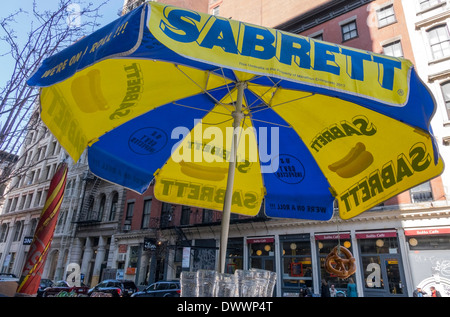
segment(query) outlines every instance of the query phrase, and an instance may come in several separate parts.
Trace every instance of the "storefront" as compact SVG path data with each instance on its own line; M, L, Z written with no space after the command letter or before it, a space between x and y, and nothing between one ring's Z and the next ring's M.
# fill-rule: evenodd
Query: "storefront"
M281 254L281 265L279 281L281 288L281 296L285 297L294 296L299 296L299 289L313 289L313 278L310 234L300 234L298 235L284 235L279 237Z
M344 247L354 254L353 250L353 246L351 242L351 237L350 232L341 232L337 233L323 233L315 234L316 247L318 260L319 265L317 269L318 273L318 284L320 289L320 284L322 280L325 280L329 286L333 285L339 291L346 292L349 279L339 279L336 275L326 272L325 267L325 260L327 256L333 249L335 247L339 245ZM355 283L353 276L352 279Z
M274 296L285 297L298 297L300 293L306 292L314 296L320 296L322 279L326 281L329 286L333 285L338 291L347 292L347 287L351 278L356 285L358 297L401 297L412 296L412 292L417 285L421 285L425 289L432 285L437 285L443 296L450 296L450 227L380 229L358 230L351 225L341 227L340 232L322 231L290 234L287 229L269 236L252 236L230 237L227 248L226 272L232 274L238 269L257 268L277 272L277 281ZM171 264L165 268L175 272L165 272L164 276L155 275L155 278L178 278L181 270L216 269L219 244L218 239L194 239L189 242L189 247L179 247L176 252L163 253L168 255L173 253L174 259L167 259ZM326 271L324 265L327 255L338 245L347 248L356 260L357 271L350 278L342 279ZM122 270L124 275L129 276L135 266L137 273L143 271L138 269L142 261L136 260L136 244L123 245L119 244L118 271ZM153 275L154 271L146 271L147 275ZM320 229L333 228L325 225Z
M427 228L417 228L405 230L405 236L408 247L408 256L412 273L413 287L419 286L430 295L430 286L434 286L440 292L442 296L450 296L450 227L429 227Z
M249 267L252 268L261 269L271 271L275 271L275 251L274 236L270 237L247 238L247 241L249 253Z
M359 252L360 256L359 260L361 271L360 271L363 281L363 292L365 297L387 297L408 296L406 279L404 273L402 258L400 252L398 236L396 230L383 230L381 231L376 231L356 232L355 236L358 242Z

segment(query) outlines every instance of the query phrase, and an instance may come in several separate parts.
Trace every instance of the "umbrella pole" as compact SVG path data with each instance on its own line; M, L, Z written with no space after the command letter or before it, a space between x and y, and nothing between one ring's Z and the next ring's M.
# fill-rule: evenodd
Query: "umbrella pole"
M219 272L224 273L225 269L226 255L228 238L230 218L233 189L236 162L236 158L238 143L238 135L236 132L236 128L240 127L243 118L242 107L243 97L246 86L246 82L238 82L237 85L238 93L235 106L235 110L232 114L233 118L234 118L233 127L234 132L231 147L231 153L228 172L226 192L225 193L223 211L221 225L221 232L219 254L220 254L219 261Z

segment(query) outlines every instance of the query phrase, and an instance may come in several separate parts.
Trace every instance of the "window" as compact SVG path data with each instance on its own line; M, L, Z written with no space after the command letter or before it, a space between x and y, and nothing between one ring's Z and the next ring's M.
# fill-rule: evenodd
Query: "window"
M243 247L244 249L243 242L243 238L230 238L228 241L227 249L226 268L226 273L233 274L234 274L236 269L243 269L243 253L244 255Z
M388 25L396 22L396 19L394 9L392 3L391 5L385 6L377 11L378 25L379 28L381 28Z
M448 119L450 120L450 82L446 82L441 85L441 88L444 100L446 107Z
M40 202L42 194L42 190L38 190L40 191L37 191L37 195L36 195L34 203L34 207L36 207L40 205Z
M203 209L202 222L203 223L211 223L213 220L213 210L207 209Z
M94 211L94 207L95 201L94 197L91 195L88 200L89 204L88 205L88 220L95 219Z
M7 223L3 223L5 224L2 224L0 231L0 243L2 242L6 242L7 236L8 236L9 228L8 224Z
M109 221L113 221L115 218L116 211L117 207L118 199L118 194L114 192L111 204L111 207L109 217Z
M341 25L342 35L343 41L346 41L357 37L358 35L356 21L354 21Z
M3 267L1 270L2 272L11 273L14 265L16 253L14 252L10 252L5 258L4 262L3 263Z
M212 8L211 13L212 15L217 16L219 15L220 10L220 6L215 6L217 7Z
M427 31L427 33L431 50L433 59L437 59L445 57L450 55L450 36L446 25L442 25L433 28Z
M308 288L313 286L313 281L310 237L309 234L297 235L280 236L281 249L282 255L282 271L281 282L283 295L298 296L298 292L302 289Z
M313 39L318 40L323 40L323 33L316 35L313 37Z
M433 201L433 197L430 184L429 182L426 182L422 184L415 187L410 190L412 202L415 203L420 202Z
M401 42L399 39L398 41L392 42L383 46L383 54L394 57L403 57L403 53L402 49Z
M191 210L190 206L184 206L183 204L182 209L180 223L180 225L188 225L190 221L190 216Z
M432 235L417 236L413 236L407 237L410 250L448 250L448 246L450 245L450 235L438 235L430 234Z
M172 204L166 203L162 203L161 214L161 227L163 228L167 227L172 220L173 209Z
M345 279L339 279L336 275L328 273L325 268L325 264L326 258L331 251L338 245L342 245L348 249L349 251L353 253L353 246L350 238L350 234L343 233L336 235L338 239L329 239L327 236L325 240L321 240L324 238L316 236L316 243L318 254L320 266L320 279L324 279L329 282L329 285L334 284L336 288L342 290L346 290L349 280ZM329 234L329 236L335 236L335 234Z
M323 33L324 31L322 30L320 30L318 31L308 35L308 37L309 37L315 40L321 40L325 39L323 37L324 34Z
M141 227L143 229L149 228L150 220L151 207L152 201L151 199L148 199L144 201L144 204L143 213Z
M106 195L103 194L101 198L99 209L99 211L98 220L102 220L105 206L106 200Z
M132 202L129 202L127 205L126 220L130 220L130 222L133 216L134 208L134 204L136 203Z
M425 10L438 4L442 2L442 0L419 0L420 11L421 10Z

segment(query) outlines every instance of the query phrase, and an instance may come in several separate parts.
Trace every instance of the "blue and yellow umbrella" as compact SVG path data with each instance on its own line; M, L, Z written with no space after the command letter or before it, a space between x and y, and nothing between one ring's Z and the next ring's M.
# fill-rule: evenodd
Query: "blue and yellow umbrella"
M436 107L433 97L417 75L409 61L337 45L267 28L153 2L149 2L46 60L27 84L41 87L41 118L73 159L77 160L87 146L90 170L98 176L141 193L155 180L155 197L161 201L223 211L221 246L221 265L226 247L229 214L257 215L263 203L267 217L328 220L333 216L333 204L337 201L342 219L351 218L412 187L439 175L444 169L429 125Z

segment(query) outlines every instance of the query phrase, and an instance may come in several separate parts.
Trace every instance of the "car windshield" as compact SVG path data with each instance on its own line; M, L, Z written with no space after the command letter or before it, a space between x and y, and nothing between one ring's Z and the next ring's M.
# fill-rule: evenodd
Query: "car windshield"
M152 291L156 290L156 288L157 284L155 283L156 284L152 284L146 288L146 291Z
M57 287L68 287L68 284L64 281L59 281L54 285Z

